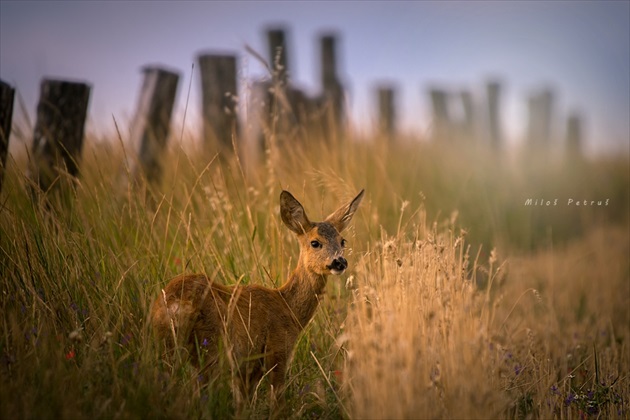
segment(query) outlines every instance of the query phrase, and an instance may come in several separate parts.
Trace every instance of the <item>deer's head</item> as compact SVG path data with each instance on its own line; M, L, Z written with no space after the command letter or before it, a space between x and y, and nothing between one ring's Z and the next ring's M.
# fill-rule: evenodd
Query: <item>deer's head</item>
M297 235L300 247L300 264L309 271L318 275L326 275L331 274L338 275L343 273L347 267L347 261L343 256L346 241L340 233L348 226L362 199L365 190L361 190L357 196L349 203L340 207L322 222L311 222L308 217L302 205L287 191L282 191L280 198L281 217L286 226Z

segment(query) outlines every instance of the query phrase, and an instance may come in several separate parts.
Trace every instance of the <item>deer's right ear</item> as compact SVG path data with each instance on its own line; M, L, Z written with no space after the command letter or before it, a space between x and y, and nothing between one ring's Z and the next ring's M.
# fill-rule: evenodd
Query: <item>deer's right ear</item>
M309 220L303 207L288 191L282 191L280 198L280 209L281 217L284 223L290 230L299 235L305 233L311 229L313 225Z

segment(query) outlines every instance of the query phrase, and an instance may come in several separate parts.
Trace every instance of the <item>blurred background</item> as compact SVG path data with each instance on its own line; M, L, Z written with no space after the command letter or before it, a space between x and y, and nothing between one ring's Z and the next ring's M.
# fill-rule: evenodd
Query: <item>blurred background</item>
M292 82L309 95L320 91L318 35L331 30L337 35L338 74L344 86L348 122L357 133L367 135L374 129L378 111L376 88L386 84L396 91L396 114L398 131L410 137L427 138L435 124L430 90L440 88L455 95L469 91L475 103L484 103L488 82L500 82L500 126L507 145L516 146L526 139L530 99L540 92L552 93L553 114L552 137L564 138L568 116L579 115L583 150L589 154L628 153L630 134L630 5L629 1L570 2L379 2L237 2L118 2L4 1L0 2L0 78L17 89L14 123L33 123L42 77L87 81L92 87L86 128L94 137L108 139L115 133L113 116L125 130L132 120L140 93L143 65L160 64L181 74L172 121L196 136L199 130L201 111L200 79L195 57L203 51L219 51L238 55L239 97L246 97L250 81L269 76L261 63L246 51L246 45L267 58L266 29L275 25L286 29L287 66ZM450 112L456 117L463 112L457 103ZM25 143L14 135L12 148Z
M440 418L628 418L630 343L630 1L476 1L150 2L0 1L0 276L4 283L0 299L0 418L164 418L269 417L263 392L242 414L235 410L227 376L205 391L191 371L156 362L160 352L144 322L151 303L168 279L183 273L205 273L220 283L279 286L298 255L294 239L278 219L280 189L292 191L316 221L364 188L367 193L346 235L351 263L347 281L330 281L320 309L296 348L286 407L294 418Z

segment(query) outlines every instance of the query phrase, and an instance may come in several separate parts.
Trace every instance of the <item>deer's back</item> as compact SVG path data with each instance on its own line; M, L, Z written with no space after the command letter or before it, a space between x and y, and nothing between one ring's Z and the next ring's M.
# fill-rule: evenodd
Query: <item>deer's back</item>
M196 346L206 347L210 350L216 349L220 340L227 338L236 356L246 358L271 352L283 352L290 353L300 331L291 312L278 291L255 285L247 285L232 287L213 282L204 275L182 275L173 279L163 290L153 304L151 316L153 327L158 337L171 343L175 336L179 345L185 346L193 355Z

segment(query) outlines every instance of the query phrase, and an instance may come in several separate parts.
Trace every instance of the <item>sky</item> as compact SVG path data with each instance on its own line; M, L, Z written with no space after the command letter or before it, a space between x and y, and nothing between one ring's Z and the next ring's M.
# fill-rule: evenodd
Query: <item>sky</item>
M630 140L630 1L504 1L439 1L224 1L101 2L97 1L0 1L0 79L14 86L31 121L34 117L42 77L87 81L92 87L88 116L88 130L105 137L114 132L114 121L128 128L137 104L142 82L142 66L157 64L181 73L173 125L184 123L188 132L201 132L198 123L200 112L199 75L192 66L201 51L233 52L239 56L239 95L243 95L249 82L266 75L261 65L245 51L246 44L266 56L265 28L282 24L289 29L288 49L290 78L312 95L320 91L317 35L330 30L339 33L339 72L347 90L351 123L359 131L368 132L376 119L375 86L386 82L396 85L400 131L426 135L431 125L431 106L427 89L437 85L455 93L468 88L482 104L487 81L497 79L502 82L502 126L510 144L517 145L526 134L527 98L534 91L551 86L555 94L555 134L561 139L569 112L579 112L584 118L584 134L587 152L628 152ZM16 121L23 117L20 106L16 106Z

